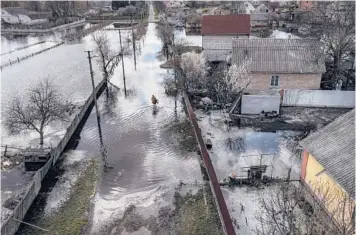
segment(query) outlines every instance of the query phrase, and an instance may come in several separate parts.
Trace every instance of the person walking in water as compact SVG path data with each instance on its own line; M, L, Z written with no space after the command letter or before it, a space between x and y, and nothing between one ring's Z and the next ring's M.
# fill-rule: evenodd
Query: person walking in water
M156 105L157 103L158 105L158 99L153 95L152 94L151 100L152 104Z
M156 106L158 103L158 99L153 95L152 94L151 101L153 105L153 114L154 116L157 112L157 108Z

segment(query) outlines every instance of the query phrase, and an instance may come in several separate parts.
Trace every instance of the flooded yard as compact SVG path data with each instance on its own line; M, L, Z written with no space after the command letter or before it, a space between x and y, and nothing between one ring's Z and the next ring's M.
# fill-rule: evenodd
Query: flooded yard
M230 175L234 175L238 178L248 178L248 169L252 166L256 166L267 165L266 171L263 175L277 179L285 179L289 177L292 180L298 180L300 173L300 158L295 148L296 144L295 137L301 134L300 132L290 131L264 132L258 132L250 128L240 128L236 126L231 127L227 125L228 115L219 111L211 111L207 113L200 110L196 110L196 115L205 140L210 139L212 144L212 148L209 152L212 161L219 181L222 182ZM236 234L256 234L261 225L257 218L261 211L260 201L267 195L272 195L275 191L279 189L278 184L274 184L259 185L258 187L245 185L229 187L227 185L221 187L235 230Z

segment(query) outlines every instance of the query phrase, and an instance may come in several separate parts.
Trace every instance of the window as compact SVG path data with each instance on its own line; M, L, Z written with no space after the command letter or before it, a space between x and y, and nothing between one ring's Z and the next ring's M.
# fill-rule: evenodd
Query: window
M279 76L275 75L273 75L271 79L271 86L276 87L280 86L279 85Z

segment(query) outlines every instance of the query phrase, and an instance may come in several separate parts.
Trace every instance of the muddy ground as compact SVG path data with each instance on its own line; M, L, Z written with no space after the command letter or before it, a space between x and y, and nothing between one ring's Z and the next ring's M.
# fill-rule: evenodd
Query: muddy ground
M317 130L333 121L338 117L351 110L352 109L340 108L318 108L296 107L282 107L280 110L280 116L273 118L262 118L258 115L251 115L242 117L232 116L232 120L231 125L243 127L250 127L257 131L266 132L275 132L279 130L304 131Z
M31 207L33 207L25 217L25 221L40 227L49 231L49 232L26 225L21 225L17 233L22 235L39 234L37 235L46 234L54 234L58 235L67 234L81 234L87 232L90 218L89 214L91 205L91 200L95 192L96 185L98 174L99 166L97 161L92 160L82 164L86 164L86 170L80 173L79 178L71 190L71 194L68 201L56 211L47 216L45 213L44 206L47 192L45 188L41 189L40 193ZM58 168L56 174L63 170ZM47 176L51 178L51 175Z
M223 234L221 224L211 191L208 182L204 185L200 185L198 191L194 190L190 191L183 196L180 192L186 188L191 186L187 185L181 184L175 188L174 201L174 208L166 207L160 208L158 217L153 217L145 218L139 214L135 206L129 207L125 212L123 219L118 221L119 226L113 230L111 234L132 234L136 232L142 232L142 234L147 234L164 235L168 234L185 235L216 235Z

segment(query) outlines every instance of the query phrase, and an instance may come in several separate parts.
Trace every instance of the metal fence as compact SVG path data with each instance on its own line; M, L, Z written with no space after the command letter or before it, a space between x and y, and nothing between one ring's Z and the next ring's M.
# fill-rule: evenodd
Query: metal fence
M37 171L29 185L22 199L15 208L10 215L1 225L1 234L7 235L11 235L15 234L20 224L17 220L23 220L28 210L37 196L41 187L41 183L43 179L46 175L50 168L55 164L71 138L76 129L91 105L94 97L92 93L86 101L79 114L75 116L75 117L71 124L67 129L66 133L58 145L50 152L51 156L47 163L39 170ZM104 80L99 83L95 89L94 94L96 95L100 95L100 92L106 84L106 80Z
M194 131L200 150L204 164L206 170L209 178L209 182L211 189L219 215L222 226L225 234L228 235L235 235L235 233L231 218L230 217L228 209L221 190L215 171L208 152L206 147L193 109L189 100L188 95L184 92L184 101L191 123L193 127Z
M301 90L297 89L293 90L286 89L283 93L283 99L282 106L290 106L313 107L324 107L345 108L355 108L355 91L328 90Z

